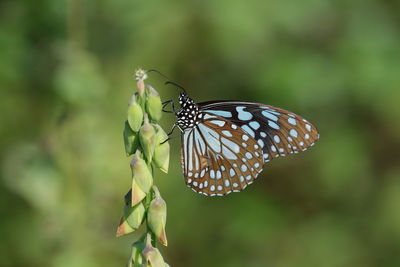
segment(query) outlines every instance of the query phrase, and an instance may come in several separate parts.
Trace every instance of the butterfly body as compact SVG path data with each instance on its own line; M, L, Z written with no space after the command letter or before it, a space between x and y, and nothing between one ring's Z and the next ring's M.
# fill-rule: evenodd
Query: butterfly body
M210 196L220 196L241 191L254 181L263 169L265 163L277 157L300 152L313 145L320 136L312 124L303 118L291 112L265 104L241 101L212 101L200 103L196 103L184 93L179 96L180 110L176 113L178 126L182 132L182 140L181 163L186 183L193 191Z
M192 128L196 126L200 121L202 116L203 115L199 114L199 109L197 104L190 98L185 94L181 94L178 100L181 106L181 108L177 113L177 125L181 130L182 131L188 128Z

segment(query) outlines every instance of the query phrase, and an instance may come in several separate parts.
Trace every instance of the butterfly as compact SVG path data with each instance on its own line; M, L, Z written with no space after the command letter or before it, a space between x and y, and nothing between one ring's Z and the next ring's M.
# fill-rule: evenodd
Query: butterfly
M173 128L178 127L181 132L181 164L186 184L195 192L209 196L222 196L234 192L239 192L252 184L263 169L264 164L276 158L298 153L306 150L315 144L319 137L317 130L311 123L302 117L286 110L261 103L238 101L212 101L196 103L184 92L177 98L181 108L176 111L173 104L173 111L178 119ZM175 102L171 100L163 103L166 104Z

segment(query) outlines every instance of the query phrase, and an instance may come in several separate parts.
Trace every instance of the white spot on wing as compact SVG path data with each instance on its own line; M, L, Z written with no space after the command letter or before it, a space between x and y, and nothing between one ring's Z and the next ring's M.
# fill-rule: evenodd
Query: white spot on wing
M207 114L205 114L204 117L205 120L210 119L216 118L217 117Z
M240 152L240 148L239 145L238 145L230 140L223 137L221 139L222 143L235 153L239 153Z
M295 126L296 124L296 120L293 118L288 118L288 123Z
M244 125L240 127L243 129L243 130L254 138L255 137L255 133L254 132L251 128L246 125Z
M277 130L281 129L280 128L276 123L270 120L268 120L268 125L272 128Z
M262 115L269 119L274 121L278 121L278 117L274 115L273 115L271 111L264 110L263 112L262 110Z
M247 167L244 163L241 167L241 169L244 173L245 172L247 171Z
M262 139L259 139L257 142L261 148L264 147L264 143ZM255 146L255 150L256 149L258 149L258 145L257 148Z
M210 178L213 179L215 178L215 172L216 171L212 170L210 172Z
M296 138L298 137L298 134L296 130L295 129L291 129L289 133L290 135Z
M237 156L229 149L225 146L223 146L222 149L222 153L227 159L236 160L237 158Z
M252 128L256 130L260 128L260 126L259 122L255 121L251 121L249 124Z
M225 121L219 120L210 120L209 122L218 126L223 127L225 125Z
M233 137L232 136L231 132L227 130L223 130L222 132L225 136L229 137Z
M205 112L211 113L218 116L229 118L233 117L232 116L231 112L227 111L217 110L208 110Z
M241 120L248 120L252 119L253 115L250 112L244 111L245 107L243 106L239 106L235 108L238 113L238 118Z

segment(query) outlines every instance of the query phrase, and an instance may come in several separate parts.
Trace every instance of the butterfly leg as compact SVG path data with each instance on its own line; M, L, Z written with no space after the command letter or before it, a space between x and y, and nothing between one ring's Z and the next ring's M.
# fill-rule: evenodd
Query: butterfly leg
M176 135L168 138L159 144L163 144L170 140L174 139L178 137L181 137L183 135L182 134Z
M165 141L164 141L161 143L159 144L163 144L168 141L177 137L179 137L183 134L182 133L178 135L171 137L170 137L174 131L177 125L175 123L172 127L172 128L168 134L167 133L168 137Z
M174 100L169 100L162 103L162 111L168 113L172 113L176 114L173 103L174 103ZM168 110L166 110L166 108L168 104L171 104L172 106L172 111Z

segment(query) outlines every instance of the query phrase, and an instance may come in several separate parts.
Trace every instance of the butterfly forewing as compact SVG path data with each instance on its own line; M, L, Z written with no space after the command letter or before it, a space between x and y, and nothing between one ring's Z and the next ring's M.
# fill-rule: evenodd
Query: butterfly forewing
M319 135L315 127L309 122L302 117L285 110L268 105L256 103L235 101L220 101L216 102L207 102L199 104L201 110L206 111L211 114L221 116L229 120L234 124L239 126L253 138L255 139L262 148L264 161L267 162L276 157L283 156L303 151L314 144L318 140Z
M250 135L237 125L228 119L223 117L214 115L205 111L203 111L202 121L193 128L187 129L183 132L182 141L181 163L187 185L195 191L207 195L222 195L243 190L247 185L253 183L254 180L262 170L264 162L263 159L263 151L260 145Z

